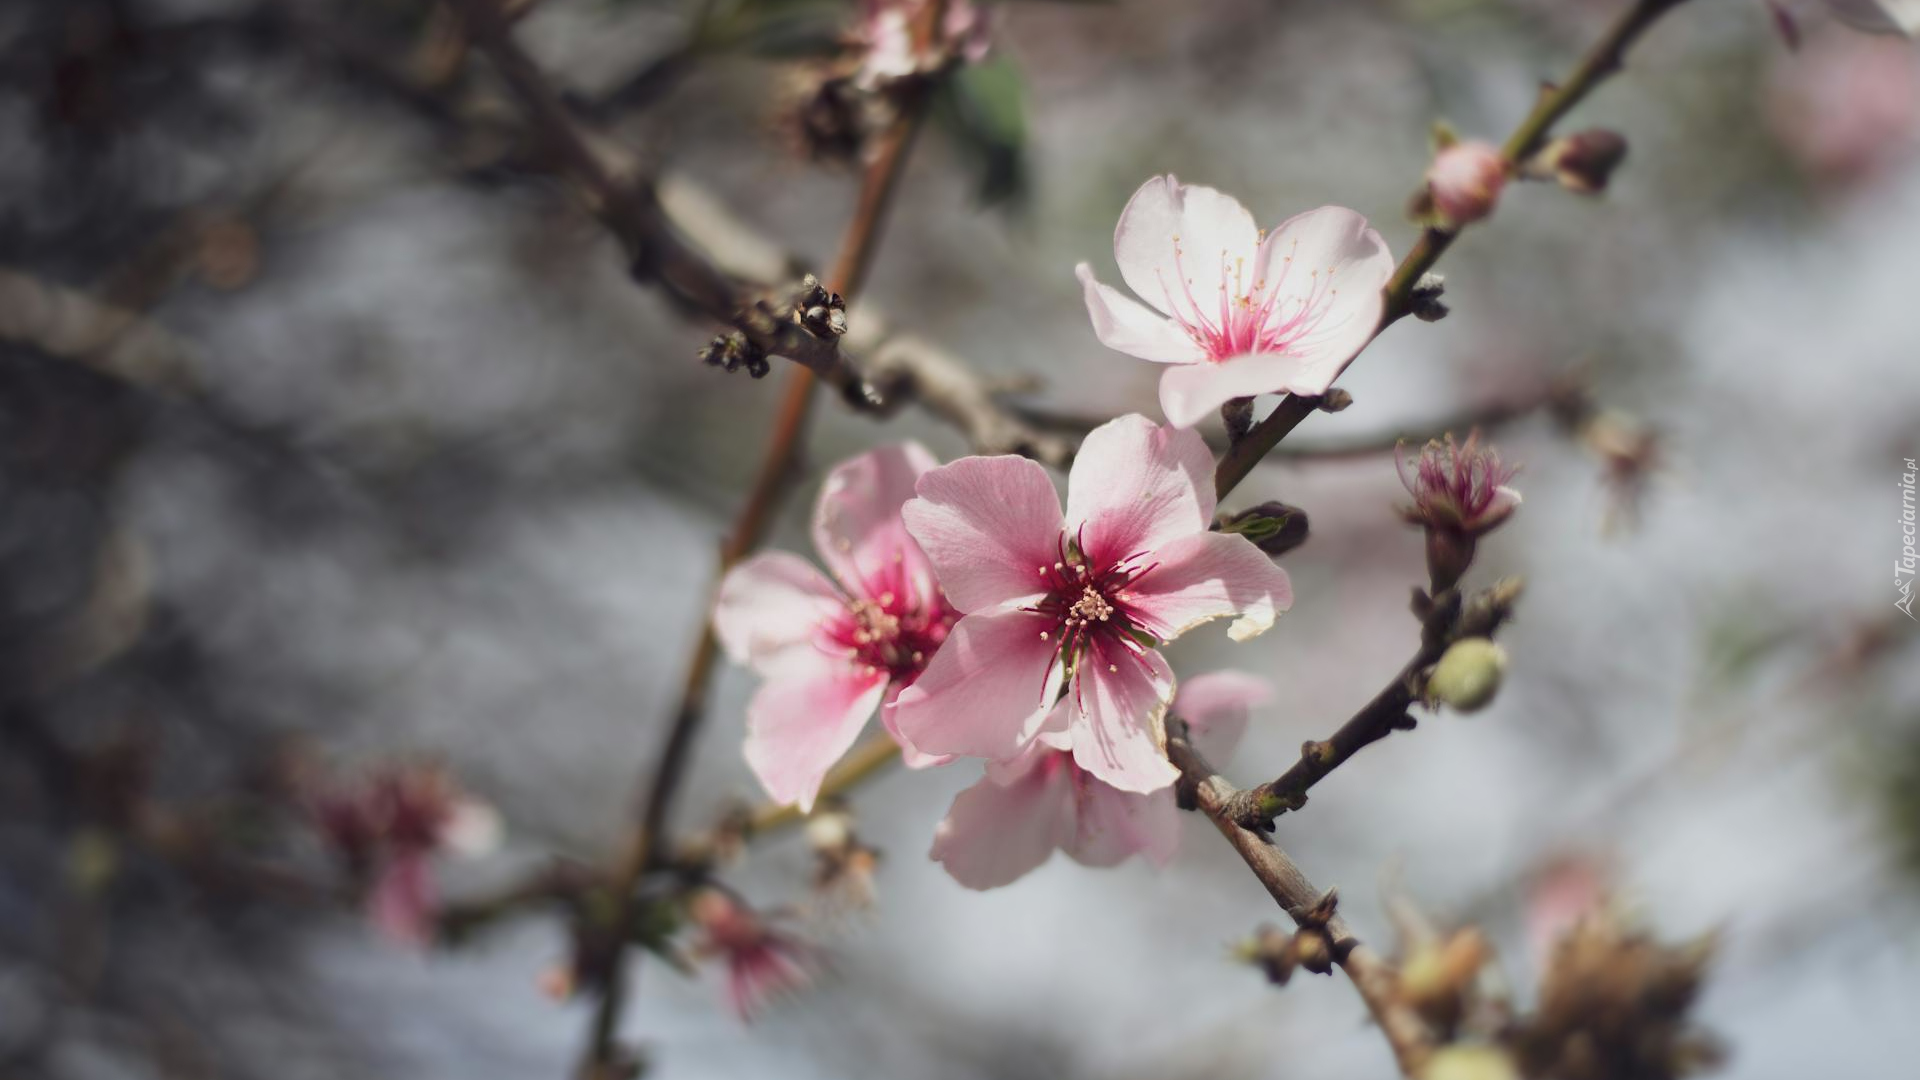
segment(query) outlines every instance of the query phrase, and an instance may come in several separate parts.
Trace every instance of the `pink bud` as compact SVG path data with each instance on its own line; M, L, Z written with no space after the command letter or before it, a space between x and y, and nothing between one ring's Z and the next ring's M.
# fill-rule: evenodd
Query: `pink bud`
M1482 141L1466 141L1448 146L1437 154L1427 173L1428 190L1435 208L1448 224L1458 226L1485 218L1493 211L1507 177L1507 164L1497 148Z

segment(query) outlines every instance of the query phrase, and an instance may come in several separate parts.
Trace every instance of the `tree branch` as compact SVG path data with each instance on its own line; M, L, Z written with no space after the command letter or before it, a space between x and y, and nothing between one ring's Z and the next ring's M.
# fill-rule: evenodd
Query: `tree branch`
M788 356L804 365L791 374L761 469L751 492L721 550L718 571L722 576L760 543L770 525L774 507L788 485L806 427L815 376L845 386L847 378L834 333L818 334L774 315L765 302L737 306L734 284L709 261L695 258L665 222L652 186L628 181L610 169L539 68L514 41L492 0L459 0L475 44L486 53L599 214L624 244L637 276L657 277L690 304L707 309L736 302L733 324L767 352ZM705 698L720 649L703 609L700 632L668 734L644 785L645 803L612 876L613 913L601 989L582 1072L590 1078L612 1077L618 1070L617 1026L628 988L625 955L633 915L632 894L663 849L671 812L705 713ZM852 294L866 277L884 218L927 105L927 84L904 87L898 117L874 146L828 289L837 294ZM935 31L931 24L917 30L924 42ZM873 393L862 378L863 397Z
M1516 167L1539 148L1560 120L1622 66L1627 51L1657 19L1686 0L1636 0L1583 57L1562 85L1545 84L1534 108L1509 137L1501 150L1510 167ZM1317 399L1290 396L1221 458L1216 470L1216 494L1224 499L1276 445L1315 410ZM1398 265L1385 290L1385 309L1374 337L1411 312L1413 291L1422 277L1431 270L1459 234L1459 230L1428 227Z
M1333 911L1322 922L1309 915L1327 899L1288 856L1265 837L1240 826L1232 815L1244 794L1218 774L1190 743L1184 724L1176 720L1169 724L1168 755L1181 774L1179 783L1184 804L1205 814L1233 847L1282 910L1301 927L1323 927L1335 961L1347 975L1390 1044L1403 1074L1415 1076L1435 1047L1435 1037L1422 1017L1399 998L1397 973L1382 955L1358 941L1346 921Z
M1305 742L1299 760L1275 779L1238 793L1231 809L1231 819L1246 829L1270 832L1277 816L1306 805L1308 790L1364 748L1398 730L1411 730L1416 723L1407 710L1424 698L1426 674L1455 642L1472 637L1490 637L1510 616L1523 588L1520 579L1505 579L1463 604L1458 593L1450 590L1432 599L1423 620L1422 643L1415 655L1381 691L1327 739Z

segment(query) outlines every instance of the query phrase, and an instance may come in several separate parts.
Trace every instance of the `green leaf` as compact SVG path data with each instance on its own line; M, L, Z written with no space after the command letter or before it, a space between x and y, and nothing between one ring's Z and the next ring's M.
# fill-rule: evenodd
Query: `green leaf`
M1023 202L1028 186L1026 92L1023 76L1009 59L996 57L981 63L962 66L943 83L938 113L963 152L973 158L980 175L978 193L983 204L992 205Z

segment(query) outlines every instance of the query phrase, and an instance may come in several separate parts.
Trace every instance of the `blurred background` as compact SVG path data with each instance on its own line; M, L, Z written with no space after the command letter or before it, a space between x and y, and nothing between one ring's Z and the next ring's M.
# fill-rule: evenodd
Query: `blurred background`
M398 947L364 920L297 796L298 776L395 760L440 761L505 824L497 850L439 866L446 897L484 896L558 854L598 861L617 848L637 778L670 718L725 524L745 497L783 380L725 373L694 358L714 330L627 278L618 247L566 188L523 163L515 106L427 0L9 0L0 31L0 1075L27 1077L564 1077L580 1052L591 1006L541 989L570 948L563 922L537 912L496 920L444 948ZM1894 600L1903 459L1920 454L1920 343L1911 255L1920 240L1920 54L1910 42L1855 34L1804 4L1795 50L1760 2L1700 0L1675 12L1571 123L1624 132L1632 154L1602 199L1521 185L1444 260L1450 318L1391 329L1342 380L1354 407L1310 419L1231 501L1282 498L1311 514L1312 539L1286 558L1298 603L1271 633L1239 646L1211 627L1171 650L1183 674L1236 666L1279 686L1226 771L1247 783L1269 776L1374 695L1418 644L1405 598L1423 576L1420 535L1401 524L1391 441L1487 421L1527 502L1483 550L1473 578L1527 577L1502 698L1475 717L1436 716L1347 764L1276 837L1370 937L1392 943L1383 897L1402 891L1440 924L1485 927L1524 997L1544 960L1529 930L1574 882L1602 883L1663 938L1722 935L1699 1015L1728 1045L1727 1077L1906 1076L1920 1049L1915 892L1920 875L1920 650ZM1166 171L1237 194L1265 225L1327 202L1361 209L1401 254L1434 120L1497 142L1618 10L1618 0L996 3L991 57L941 106L909 166L867 290L853 304L967 359L1035 415L1157 414L1154 368L1098 346L1070 269L1083 258L1110 280L1113 221L1146 176ZM854 798L863 838L884 852L873 911L802 927L830 960L819 985L745 1025L721 1008L713 978L645 964L624 1024L662 1077L1346 1077L1391 1075L1392 1057L1344 979L1270 987L1228 951L1276 911L1235 855L1193 814L1175 866L1091 871L1060 858L1001 891L969 893L923 856L950 798L979 774L968 764L881 777ZM853 5L742 0L546 0L515 31L576 103L646 164L814 268L827 263L854 202L856 173L801 152L792 119L822 44L852 23ZM823 471L877 441L918 438L945 459L968 452L955 433L911 407L883 424L824 400L772 545L807 553L806 516ZM723 671L679 821L696 828L758 793L738 754L749 674ZM759 846L727 879L769 908L805 900L812 855L789 837Z

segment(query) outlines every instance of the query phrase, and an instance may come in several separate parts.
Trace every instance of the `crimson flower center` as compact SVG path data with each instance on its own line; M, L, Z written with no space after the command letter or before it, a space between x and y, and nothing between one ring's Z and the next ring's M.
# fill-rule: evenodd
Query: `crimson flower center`
M826 627L825 649L849 656L850 662L871 674L884 672L901 686L910 685L946 638L957 616L936 589L932 597L922 597L903 572L894 571L881 575L893 581L870 580L871 594L847 601L845 612Z
M1157 565L1139 566L1137 554L1113 561L1088 557L1082 539L1076 536L1071 547L1063 534L1059 546L1059 561L1036 568L1044 591L1041 600L1024 610L1047 617L1052 625L1040 631L1040 638L1054 648L1043 684L1051 678L1056 663L1073 675L1090 654L1116 673L1120 654L1137 661L1149 648L1128 586Z

